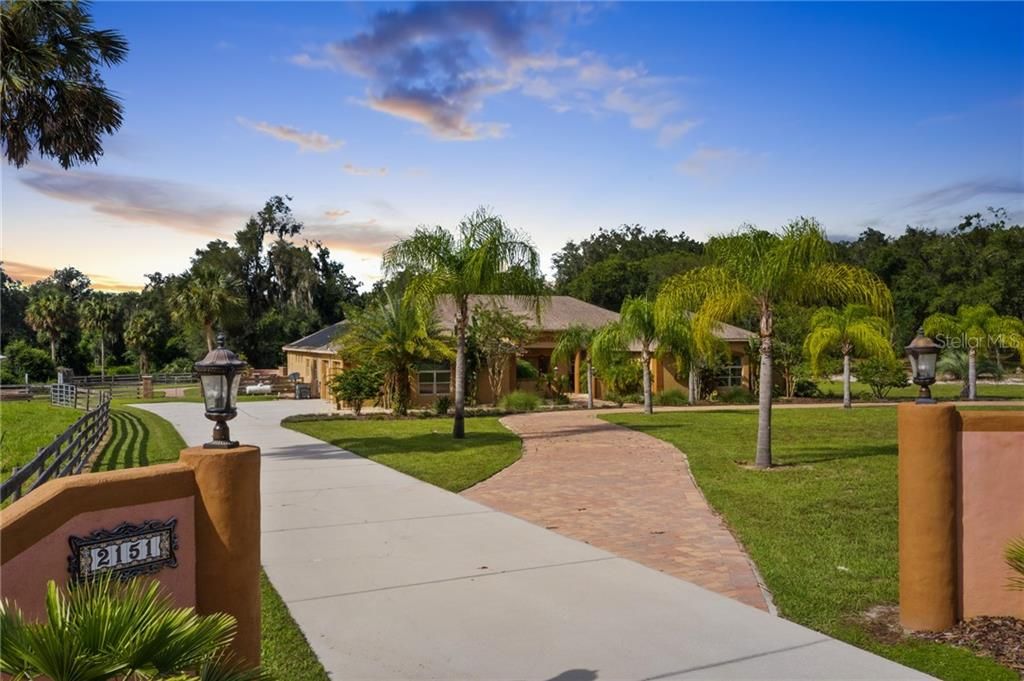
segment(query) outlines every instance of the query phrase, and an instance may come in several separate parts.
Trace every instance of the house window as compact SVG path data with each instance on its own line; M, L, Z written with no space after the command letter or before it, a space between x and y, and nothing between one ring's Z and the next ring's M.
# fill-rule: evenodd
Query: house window
M730 363L719 367L715 374L715 381L717 386L722 387L728 386L734 387L743 385L742 366L742 357L738 356L731 356Z
M450 393L451 377L451 370L449 365L441 364L421 364L418 368L418 391L420 395L446 395Z

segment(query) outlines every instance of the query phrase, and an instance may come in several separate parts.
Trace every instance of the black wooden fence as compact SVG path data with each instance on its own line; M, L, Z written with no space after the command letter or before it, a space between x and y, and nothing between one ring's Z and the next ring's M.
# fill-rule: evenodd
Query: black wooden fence
M95 393L98 404L88 411L50 444L39 449L35 457L23 466L14 468L11 476L0 485L0 504L11 497L18 499L26 492L34 489L48 480L82 472L94 450L109 427L110 415L110 399L108 391L86 391Z

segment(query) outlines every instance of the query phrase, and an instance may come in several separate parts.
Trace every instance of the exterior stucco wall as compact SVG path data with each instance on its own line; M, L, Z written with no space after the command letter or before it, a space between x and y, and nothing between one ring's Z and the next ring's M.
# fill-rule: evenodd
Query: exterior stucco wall
M1024 536L1024 413L962 412L963 424L958 451L958 466L960 473L960 501L959 514L961 609L962 617L966 619L982 615L1024 617L1024 592L1007 590L1006 586L1012 574L1004 559L1005 548L1013 540ZM984 418L995 413L997 418Z

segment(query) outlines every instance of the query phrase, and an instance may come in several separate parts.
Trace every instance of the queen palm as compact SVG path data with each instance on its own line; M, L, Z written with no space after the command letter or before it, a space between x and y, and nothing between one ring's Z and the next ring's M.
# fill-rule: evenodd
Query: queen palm
M808 353L814 373L819 374L821 360L824 354L838 351L843 359L843 408L851 408L851 357L883 356L893 357L892 345L889 340L890 326L883 318L873 314L869 306L858 304L848 304L844 308L822 307L813 314L810 324L811 330L804 343L804 349Z
M48 678L54 681L121 681L125 679L189 679L195 681L255 681L270 678L258 669L242 670L232 665L226 653L235 634L235 618L222 613L199 615L191 608L175 608L158 582L135 580L124 583L108 576L60 590L52 580L48 582L46 598L46 617L42 622L27 621L19 610L6 601L0 604L0 621L4 634L1 642L0 671L11 678L24 679Z
M546 290L540 271L538 251L526 235L507 226L502 218L480 208L461 221L454 233L439 227L432 228L420 227L408 238L393 245L383 255L383 267L385 274L393 276L406 272L411 277L405 294L421 306L433 310L439 298L449 296L455 306L454 334L456 342L455 393L453 436L460 439L465 436L464 418L466 379L466 340L470 317L470 295L510 294L538 310Z
M449 360L452 354L449 344L443 336L432 310L428 311L408 298L385 291L381 299L349 320L339 340L341 357L348 363L372 364L382 371L384 379L384 392L389 398L395 412L402 415L406 414L411 401L412 376L419 362L426 360Z
M183 324L197 323L202 328L208 351L212 351L214 344L214 328L242 310L245 301L240 293L241 283L229 274L202 274L194 275L185 281L182 287L173 298L174 307L172 315L177 322Z
M116 314L116 308L110 296L102 293L95 293L82 304L81 313L82 327L98 339L100 348L100 361L101 377L105 377L105 354L106 342L110 334L110 329Z
M593 328L580 324L573 324L560 334L552 352L552 358L558 360L563 358L569 363L574 363L578 355L583 357L586 368L587 404L588 410L593 408L594 379L592 346L596 332Z
M968 361L968 399L974 400L977 396L977 363L979 348L984 355L991 346L1006 346L1014 348L1024 359L1024 321L1016 317L999 315L989 304L959 306L955 316L941 313L933 314L924 320L924 331L927 335L944 337L947 347L966 346Z
M805 305L827 303L864 303L876 314L889 317L892 309L891 294L880 279L865 269L836 262L834 246L827 240L823 229L815 220L802 218L789 224L778 234L748 226L730 235L710 238L705 249L711 264L679 274L666 281L657 299L657 315L662 319L686 309L694 310L694 326L700 338L708 339L718 321L733 320L745 314L754 314L759 320L760 354L758 435L755 461L758 468L771 467L771 413L773 378L772 345L774 336L773 317L776 306L788 302Z
M627 297L622 303L619 320L606 325L598 334L594 341L594 353L600 357L608 357L615 353L627 352L635 345L639 345L643 382L644 413L653 414L651 361L659 339L658 327L655 321L655 303L646 297Z
M29 326L49 342L51 359L56 365L58 343L63 334L75 324L75 313L73 304L68 294L51 290L40 295L31 301L27 307L25 319Z

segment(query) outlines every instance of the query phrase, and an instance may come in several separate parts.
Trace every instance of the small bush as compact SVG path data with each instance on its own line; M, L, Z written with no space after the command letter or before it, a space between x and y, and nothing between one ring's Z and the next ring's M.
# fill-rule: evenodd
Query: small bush
M527 412L536 410L540 404L540 399L536 394L522 391L514 391L500 398L499 404L499 408L503 410L515 412Z
M519 358L516 363L516 377L520 380L537 380L539 376L539 370L530 362Z
M680 389L669 389L653 396L654 404L661 406L682 406L688 403L687 393Z
M434 413L439 416L443 416L446 415L451 407L452 402L450 397L446 395L437 397L433 404Z
M734 387L732 388L724 388L717 391L717 398L719 402L726 404L753 404L757 402L756 396L746 389L741 387Z
M798 379L795 384L794 391L794 397L821 397L822 393L815 381L808 379Z
M178 373L190 373L194 371L195 360L187 357L180 357L163 366L158 373L180 374ZM98 374L98 370L94 372Z
M137 365L133 364L129 364L127 365L115 365L106 367L106 374L115 376L122 375L134 375L139 373L139 369Z
M858 381L868 385L876 399L884 399L892 389L904 387L910 384L906 370L902 362L892 357L880 357L863 360L857 365L854 373Z
M348 404L356 415L360 414L364 402L377 397L380 393L383 383L381 372L375 367L371 365L357 365L345 369L331 378L329 390L334 398L337 406L343 401Z
M567 405L571 403L571 400L569 396L563 393L556 393L552 398L552 403L555 405Z

